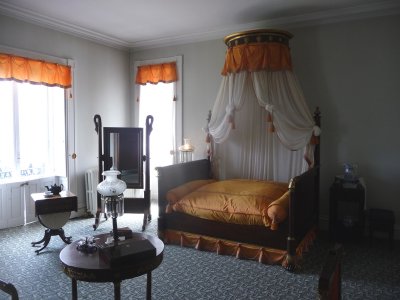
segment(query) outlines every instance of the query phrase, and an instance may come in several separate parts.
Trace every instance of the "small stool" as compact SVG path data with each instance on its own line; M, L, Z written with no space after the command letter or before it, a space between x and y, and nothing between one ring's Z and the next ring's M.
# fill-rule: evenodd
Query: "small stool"
M394 212L390 210L373 208L369 210L369 237L371 243L372 239L373 231L379 231L388 233L390 242L392 247L394 243L394 229L395 219Z

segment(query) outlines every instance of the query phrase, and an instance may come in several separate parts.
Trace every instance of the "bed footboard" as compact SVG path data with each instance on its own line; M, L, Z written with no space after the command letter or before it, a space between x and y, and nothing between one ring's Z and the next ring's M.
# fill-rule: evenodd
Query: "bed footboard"
M296 250L299 244L310 230L318 228L319 210L319 167L317 166L294 178L290 181L289 188L291 194L289 208L289 230L287 240L287 264L286 269L292 271L296 265L295 256L296 258Z

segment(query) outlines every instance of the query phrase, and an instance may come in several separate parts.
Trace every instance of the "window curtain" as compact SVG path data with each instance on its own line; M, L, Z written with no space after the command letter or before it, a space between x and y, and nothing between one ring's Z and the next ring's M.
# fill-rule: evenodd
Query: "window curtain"
M12 80L20 82L28 82L34 84L40 84L48 86L58 86L62 88L70 88L72 82L71 67L69 66L38 60L7 54L0 53L0 80Z
M168 63L156 64L139 66L138 69L135 81L136 84L143 85L148 84L146 83L156 84L160 82L166 83L170 83L178 81L177 73L176 62L170 62Z
M211 118L206 130L214 142L213 159L220 178L235 178L233 177L286 181L304 171L312 161L312 148L309 144L311 137L319 134L319 128L315 127L312 115L308 108L301 88L292 69L289 46L290 33L284 31L270 30L257 30L232 35L225 38L225 42L228 46L225 63L222 72L222 80L212 112Z

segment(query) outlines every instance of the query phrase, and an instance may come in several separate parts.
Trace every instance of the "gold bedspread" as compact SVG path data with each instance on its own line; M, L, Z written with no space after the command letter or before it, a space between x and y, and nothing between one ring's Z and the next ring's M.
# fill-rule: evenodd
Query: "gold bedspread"
M284 221L287 215L287 211L289 198L288 183L254 180L233 179L233 180L216 181L210 180L199 180L185 184L172 190L167 193L167 199L169 203L167 207L167 212L175 211L184 213L201 218L217 221L239 224L271 226L271 229L276 229L277 224Z

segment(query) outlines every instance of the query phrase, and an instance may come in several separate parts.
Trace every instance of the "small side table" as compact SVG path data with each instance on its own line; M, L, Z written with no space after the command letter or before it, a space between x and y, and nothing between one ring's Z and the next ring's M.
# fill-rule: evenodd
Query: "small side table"
M360 240L364 236L365 220L365 190L363 185L359 181L350 186L349 184L339 178L336 178L330 189L330 204L329 231L331 240L340 241L339 242Z
M31 198L35 201L35 215L37 215L39 221L46 229L43 237L40 241L32 242L32 246L43 243L43 246L39 249L34 251L38 254L45 248L46 248L52 236L59 236L65 243L70 244L72 237L66 237L62 227L66 224L70 217L71 211L77 211L77 196L70 192L66 191L62 191L59 195L55 195L50 197L44 195L44 193L35 193L31 194Z
M77 246L80 241L75 241L60 251L60 258L63 268L64 273L71 278L72 284L72 300L78 299L77 281L94 282L113 282L114 288L114 300L121 300L120 286L123 280L140 276L145 274L147 275L146 294L146 299L151 300L152 278L152 271L160 265L163 259L164 243L157 237L141 233L133 233L132 239L141 240L146 239L151 242L156 249L156 255L148 258L137 260L131 260L120 266L112 267L99 257L99 251L90 254L86 254L77 250ZM103 234L95 235L94 238L98 239L98 243L103 243L111 234Z

